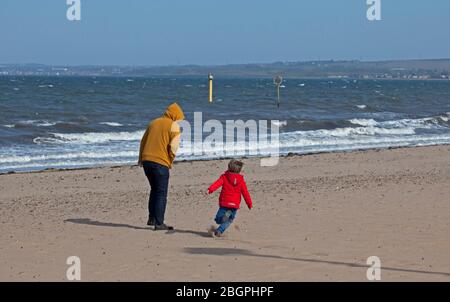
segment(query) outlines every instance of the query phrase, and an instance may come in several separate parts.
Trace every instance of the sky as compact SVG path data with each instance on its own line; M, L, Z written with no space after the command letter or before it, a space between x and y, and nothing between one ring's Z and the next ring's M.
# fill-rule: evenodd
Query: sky
M450 58L450 0L381 0L381 21L367 21L366 14L368 7L365 0L163 0L81 0L81 21L69 21L65 15L69 6L65 0L0 0L0 64L37 63L53 65L181 65L193 64L210 65L252 63L266 63L278 61L341 60L355 59L368 60Z

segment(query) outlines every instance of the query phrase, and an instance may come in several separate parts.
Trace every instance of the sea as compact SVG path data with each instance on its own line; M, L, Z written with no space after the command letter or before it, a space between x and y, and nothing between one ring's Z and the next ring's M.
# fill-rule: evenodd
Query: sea
M450 144L450 81L412 80L356 80L344 78L306 79L285 79L280 89L280 107L277 106L277 92L272 78L214 78L214 99L212 103L208 102L208 77L98 77L0 76L0 173L4 173L53 169L136 164L138 157L139 143L146 127L151 120L161 115L170 103L176 102L183 108L188 122L194 124L194 112L202 112L203 122L216 119L225 125L227 120L279 121L279 154L303 154L385 148ZM181 148L176 160L190 160L216 158L221 154L190 152ZM243 147L234 156L264 155L265 150L258 150L251 154ZM203 142L192 140L193 145ZM225 144L216 148L227 148Z

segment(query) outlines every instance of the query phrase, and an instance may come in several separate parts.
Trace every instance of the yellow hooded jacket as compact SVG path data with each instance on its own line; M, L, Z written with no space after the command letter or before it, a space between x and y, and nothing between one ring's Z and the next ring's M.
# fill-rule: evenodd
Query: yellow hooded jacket
M184 119L184 113L177 103L173 103L167 107L166 111L161 117L154 120L149 124L141 140L139 158L139 163L146 161L154 162L165 166L171 168L179 145L180 133L180 128L177 122Z

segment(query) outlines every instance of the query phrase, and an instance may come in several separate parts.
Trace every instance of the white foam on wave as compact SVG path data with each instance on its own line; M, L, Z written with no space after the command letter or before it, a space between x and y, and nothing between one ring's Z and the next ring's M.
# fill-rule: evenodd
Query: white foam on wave
M280 134L280 142L278 148L273 142L263 145L259 145L255 143L241 142L230 145L226 144L219 144L212 146L197 144L189 148L181 147L176 160L189 159L210 159L227 156L254 156L258 155L262 156L271 155L278 151L280 155L292 152L299 154L324 152L346 151L379 148L417 146L423 146L445 144L450 143L450 135L443 134L430 136L426 135L396 136L360 136L356 138L346 137L329 137L325 139L319 136L313 137L307 137L297 132L290 132Z
M305 131L300 131L292 132L304 137L319 137L325 140L330 137L350 137L363 136L386 135L410 135L415 134L415 129L430 129L440 127L438 119L434 117L429 118L415 119L403 119L399 120L378 122L373 119L353 119L349 120L351 123L361 127L350 127L331 129L324 129ZM116 141L139 141L145 132L142 130L131 132L98 132L76 133L52 133L46 137L36 137L33 141L37 144L45 143L56 144L87 144L106 143ZM111 122L103 122L105 124L116 127L122 124ZM285 126L287 121L274 122L279 127ZM54 123L48 123L41 121L39 125L46 126L54 125ZM28 121L35 123L37 121Z
M279 136L280 140L280 154L286 154L292 152L301 154L306 153L327 152L351 150L392 147L433 145L450 143L450 133L417 133L417 129L445 130L449 127L444 123L446 115L416 119L404 119L385 121L370 119L357 118L349 120L354 126L332 129L324 129L303 131L281 132ZM33 140L37 144L52 144L48 153L45 145L42 154L36 150L30 155L10 155L16 153L6 152L0 158L0 170L4 171L8 169L25 170L49 167L73 167L101 165L108 163L132 163L136 162L140 140L144 131L114 132L62 133L53 133L44 137L38 137ZM271 143L260 145L255 142L235 142L231 148L228 142L212 146L191 142L191 147L187 148L182 141L177 159L210 159L226 156L263 156L273 154L275 145ZM284 125L286 121L280 121L278 126ZM56 146L60 152L54 151Z
M116 122L100 122L99 124L107 125L109 126L116 127L120 127L124 125Z
M352 124L364 126L375 126L379 123L372 119L352 119L348 121L352 123Z
M399 146L407 146L417 144L433 144L445 142L450 142L450 135L417 135L412 127L392 128L383 128L372 126L364 127L327 129L304 131L297 131L280 133L280 152L289 152L302 153L347 150L382 147ZM191 149L196 151L197 156L202 155L202 150L206 155L211 156L214 154L218 156L228 154L232 151L237 152L235 155L244 155L250 151L254 154L258 153L259 155L270 154L269 150L274 148L274 144L270 143L262 148L255 142L240 142L231 144L232 148L226 143L221 143L214 146L208 146L195 144L189 148L180 147L181 157L195 158L195 156L189 155ZM378 123L373 120L359 120L360 123L375 125Z
M364 148L378 148L389 147L429 145L437 144L450 143L450 134L424 135L398 136L380 136L360 137L356 139L348 137L332 137L326 140L321 139L318 137L304 137L290 134L281 136L280 147L283 149L289 149L297 151L320 152L327 151L350 150Z
M450 134L433 135L389 136L359 136L355 137L341 136L321 137L322 132L307 131L280 133L280 155L292 152L300 154L309 153L354 150L377 148L412 146L423 146L450 143ZM91 152L78 152L28 156L0 156L0 171L42 169L54 167L63 167L68 168L72 167L95 166L110 164L124 164L135 163L138 155L137 145L130 150L117 152L100 150ZM223 156L270 155L278 151L272 142L264 145L259 145L253 142L240 142L234 144L231 149L229 144L220 144L213 146L194 144L191 150L181 147L176 160L191 159L210 159ZM192 150L197 150L197 153L192 153Z
M388 121L382 121L378 122L373 119L352 119L348 121L356 125L367 126L376 126L389 129L394 128L407 128L424 129L428 129L440 127L440 121L448 122L448 117L442 116L435 117L430 117L415 119L404 119Z
M64 134L60 133L52 133L50 137L37 137L32 141L37 144L45 143L56 144L67 143L84 144L105 143L115 141L137 141L141 139L145 131L136 131L134 132L103 132L75 133Z
M0 156L0 164L13 163L19 163L42 162L47 162L57 160L63 160L86 159L92 159L113 158L134 157L138 157L138 151L123 151L115 152L101 151L96 152L86 152L60 153L56 154L34 155L26 155Z
M442 121L442 117L425 117L427 118L411 119L404 119L389 121L380 122L380 125L390 127L413 127L417 129L429 129L437 127L440 125L439 120L440 118Z
M271 123L280 128L287 125L287 121L272 121Z
M25 121L20 121L16 123L19 125L33 125L39 127L48 127L53 126L57 124L57 122L51 122L47 120L23 120Z
M364 136L383 135L408 135L415 134L415 129L410 127L400 128L395 128L391 129L369 126L367 127L359 127L353 128L349 127L345 128L339 128L328 130L323 129L319 130L303 131L299 131L298 133L305 136L310 136L315 137L319 136L325 139L327 137L348 137L366 135Z
M193 143L188 149L182 142L176 160L207 159L228 156L264 156L273 154L278 151L281 155L291 152L299 154L325 152L408 146L422 146L444 144L450 144L450 133L430 135L426 134L416 135L418 134L407 135L399 134L406 129L384 129L391 131L380 134L381 130L374 127L368 127L364 130L360 128L347 128L327 130L300 131L280 133L280 143L278 148L272 141L260 145L255 142L237 142L233 144L221 143L212 146L207 144ZM138 141L116 145L118 151L114 151L107 147L86 145L92 151L69 152L74 148L86 148L82 145L73 146L58 153L26 156L0 156L0 171L42 169L53 167L71 167L94 166L109 164L120 164L135 163L138 155Z
M366 109L367 107L368 106L363 104L361 105L356 105L357 108L362 109Z
M47 163L34 163L18 164L5 166L1 166L0 169L4 171L11 171L11 170L15 171L22 170L27 171L48 169L49 168L73 168L88 167L92 167L106 165L121 165L130 164L136 161L131 160L124 160L122 161L110 160L105 159L101 161L84 161L68 162L64 161Z

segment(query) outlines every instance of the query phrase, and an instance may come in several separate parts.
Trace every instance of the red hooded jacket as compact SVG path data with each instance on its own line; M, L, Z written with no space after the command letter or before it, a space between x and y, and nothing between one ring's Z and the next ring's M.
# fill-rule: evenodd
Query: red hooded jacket
M252 201L249 193L243 176L237 173L232 173L228 171L221 175L219 179L211 185L208 189L209 194L213 193L217 189L222 186L222 190L220 194L219 201L220 207L239 209L241 201L241 195L243 196L248 207L250 210L252 207Z

